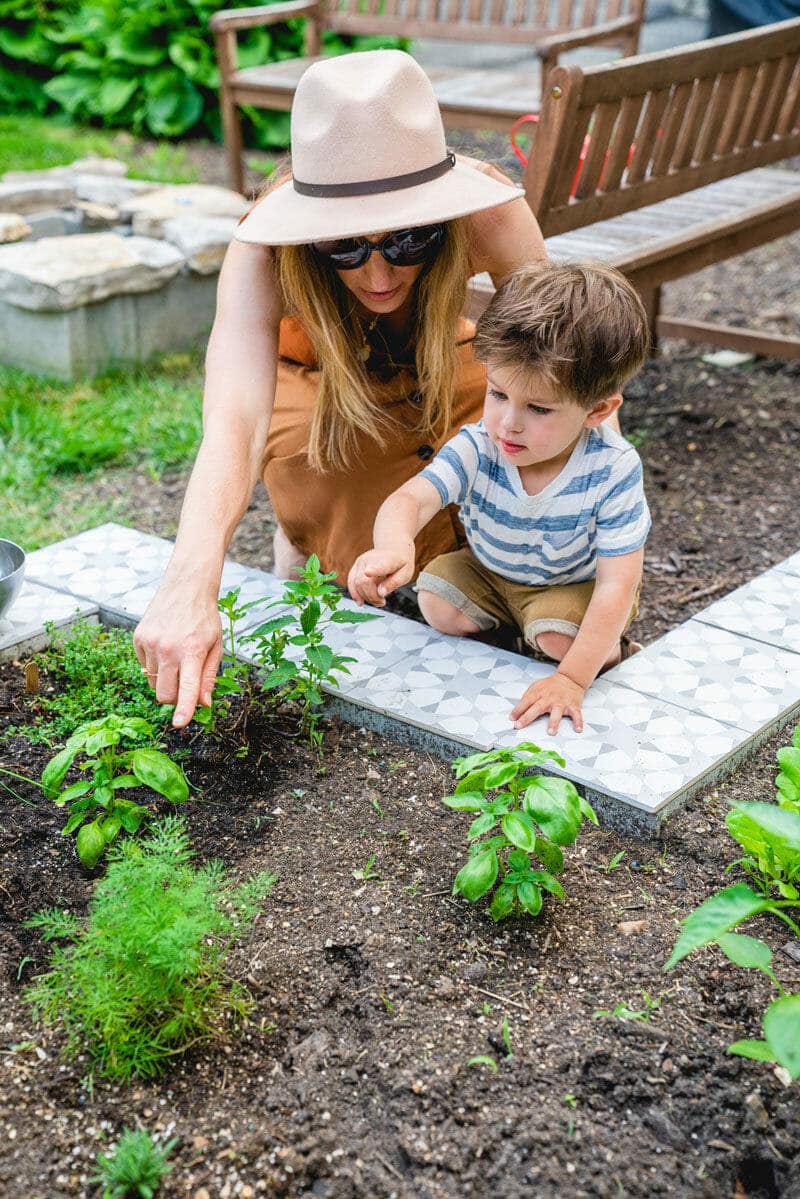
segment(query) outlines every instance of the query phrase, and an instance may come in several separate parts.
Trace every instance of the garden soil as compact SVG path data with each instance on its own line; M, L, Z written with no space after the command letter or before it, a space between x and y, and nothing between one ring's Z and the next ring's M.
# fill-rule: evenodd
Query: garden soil
M452 878L463 860L468 818L441 805L454 783L447 763L345 724L328 723L321 764L285 721L253 723L248 758L237 759L232 746L175 734L197 795L184 809L199 861L217 856L243 876L272 869L279 878L253 930L228 964L256 1001L249 1024L236 1041L191 1049L157 1082L86 1087L86 1061L62 1062L58 1032L35 1026L23 996L26 983L47 965L40 934L21 925L34 911L56 905L85 913L93 881L59 831L64 818L24 783L14 785L34 807L0 791L0 1194L15 1199L54 1199L97 1194L87 1181L96 1155L128 1124L180 1138L162 1194L204 1199L310 1195L325 1199L552 1199L675 1196L697 1199L796 1199L800 1194L800 1102L776 1068L727 1055L732 1040L760 1036L760 1016L773 994L771 985L707 949L663 974L681 917L740 873L725 874L737 848L723 826L729 802L772 798L776 748L789 738L779 733L725 781L697 797L650 842L590 827L567 854L564 902L549 899L540 918L493 924L484 906L451 896ZM701 350L670 343L627 389L622 425L641 447L653 517L638 637L647 642L797 549L796 486L800 412L800 369L764 359L732 370L704 363ZM793 238L666 289L665 308L705 317L756 316L765 329L797 327L800 239ZM186 478L117 472L91 482L118 503L118 518L166 537L174 531ZM231 556L262 568L270 565L268 501L259 490L233 542ZM0 728L19 722L26 701L22 666L11 662L0 669ZM783 986L800 990L800 966L779 929L754 922L751 931L769 939ZM17 737L0 744L0 764L35 778L47 755ZM636 1017L612 1015L621 1003Z

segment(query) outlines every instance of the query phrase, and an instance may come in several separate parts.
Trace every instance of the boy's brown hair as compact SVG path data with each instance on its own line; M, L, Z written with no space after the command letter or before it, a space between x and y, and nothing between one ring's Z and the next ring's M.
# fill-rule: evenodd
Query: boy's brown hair
M473 351L481 362L503 367L518 367L521 371L543 375L586 409L618 391L640 369L648 353L649 337L647 316L637 292L619 271L604 263L559 264L542 261L517 270L501 286L478 321Z

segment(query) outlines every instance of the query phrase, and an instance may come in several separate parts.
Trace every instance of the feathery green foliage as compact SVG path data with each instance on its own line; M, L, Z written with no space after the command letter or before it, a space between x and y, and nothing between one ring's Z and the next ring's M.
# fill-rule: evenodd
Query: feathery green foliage
M132 1196L137 1196L141 1199L153 1199L163 1178L173 1167L167 1163L167 1158L177 1142L177 1137L162 1145L157 1144L145 1129L132 1130L125 1127L115 1149L109 1154L97 1153L98 1168L91 1181L103 1186L103 1199L128 1199Z
M85 1052L92 1072L120 1081L161 1074L172 1056L197 1043L225 1038L253 1006L247 991L224 973L229 949L254 920L276 877L263 872L235 887L216 860L196 870L184 820L170 816L154 826L145 840L122 842L108 850L108 873L95 887L86 923L65 924L63 913L50 911L37 914L27 924L41 928L47 941L70 935L67 945L54 948L48 972L37 977L26 994L38 1018L48 1025L60 1025L66 1035L65 1056L72 1059Z

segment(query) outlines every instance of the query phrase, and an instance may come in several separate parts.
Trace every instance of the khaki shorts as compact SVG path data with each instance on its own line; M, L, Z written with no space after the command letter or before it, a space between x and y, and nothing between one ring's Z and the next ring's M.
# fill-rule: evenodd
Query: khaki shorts
M478 624L481 631L488 631L504 624L515 626L521 631L526 642L536 650L536 636L546 632L556 632L575 637L584 618L594 589L594 580L579 583L537 587L514 582L497 575L482 564L468 547L434 558L418 576L415 590L430 592L441 597ZM629 627L638 613L638 588L625 628Z

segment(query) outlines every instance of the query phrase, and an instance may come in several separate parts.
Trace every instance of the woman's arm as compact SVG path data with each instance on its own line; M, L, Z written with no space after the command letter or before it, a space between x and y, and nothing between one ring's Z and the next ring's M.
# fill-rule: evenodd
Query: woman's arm
M537 220L523 196L506 204L476 213L467 218L470 237L470 258L474 274L489 272L495 287L499 286L508 275L520 267L538 259L547 259L544 241ZM511 180L491 164L470 158L466 162L500 182L514 186Z
M249 502L262 468L275 388L278 331L281 313L274 280L272 252L269 248L232 241L220 274L215 321L207 350L203 411L203 437L184 500L174 551L158 591L134 634L137 653L161 703L176 703L173 725L183 728L191 719L198 700L208 706L223 648L217 598L225 550Z

